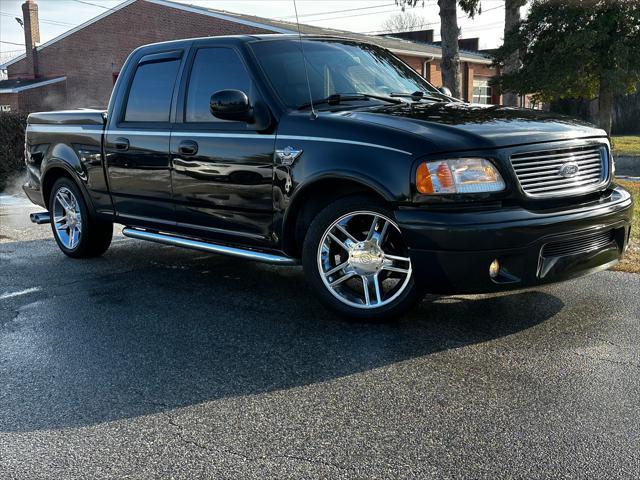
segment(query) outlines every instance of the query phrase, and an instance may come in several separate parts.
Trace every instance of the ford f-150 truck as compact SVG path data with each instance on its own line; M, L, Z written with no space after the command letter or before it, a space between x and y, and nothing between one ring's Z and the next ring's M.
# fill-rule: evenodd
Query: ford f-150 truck
M323 303L340 314L357 319L384 319L397 316L415 305L425 293L469 293L496 292L563 280L608 268L619 260L629 241L632 201L628 192L613 183L614 166L606 132L588 124L538 111L462 103L442 92L385 49L343 38L268 35L201 38L138 47L129 57L118 78L107 111L81 110L30 114L26 134L27 196L47 211L31 216L36 223L50 223L57 246L69 257L82 258L103 254L110 245L114 222L124 225L124 236L284 265L302 264L307 279Z

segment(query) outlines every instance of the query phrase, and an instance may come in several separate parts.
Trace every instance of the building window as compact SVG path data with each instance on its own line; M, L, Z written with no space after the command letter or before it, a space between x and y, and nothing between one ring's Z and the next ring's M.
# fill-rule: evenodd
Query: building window
M119 76L120 72L113 72L112 75L112 82L115 86L115 84Z
M0 105L0 112L11 112L11 106L9 105Z
M474 78L473 83L473 103L484 104L491 104L492 96L492 88L489 84L489 78Z

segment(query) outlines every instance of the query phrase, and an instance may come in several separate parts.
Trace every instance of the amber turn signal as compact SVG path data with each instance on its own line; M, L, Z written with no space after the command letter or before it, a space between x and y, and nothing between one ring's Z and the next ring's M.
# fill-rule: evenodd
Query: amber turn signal
M416 184L417 190L421 193L426 194L430 194L435 193L429 170L426 163L421 163L418 168L416 174Z

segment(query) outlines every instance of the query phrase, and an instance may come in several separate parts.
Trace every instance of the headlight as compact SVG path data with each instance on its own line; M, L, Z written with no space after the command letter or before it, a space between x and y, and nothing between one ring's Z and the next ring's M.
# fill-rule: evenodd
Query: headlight
M493 164L488 160L480 158L459 158L425 162L420 164L417 169L416 176L416 184L418 192L428 195L439 194L455 194L493 192L504 190L506 185L500 174Z

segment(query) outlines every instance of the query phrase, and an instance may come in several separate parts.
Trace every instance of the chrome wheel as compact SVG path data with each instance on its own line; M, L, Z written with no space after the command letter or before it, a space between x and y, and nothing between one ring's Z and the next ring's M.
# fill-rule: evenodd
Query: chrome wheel
M392 302L400 296L406 289L412 274L411 262L399 228L395 222L380 213L369 211L357 211L342 216L330 225L322 236L318 250L317 262L320 275L326 287L332 295L346 305L363 309L379 308Z
M65 187L61 187L57 191L54 198L52 209L55 233L62 245L71 250L75 249L78 245L82 228L82 220L80 208L80 204L71 190Z

